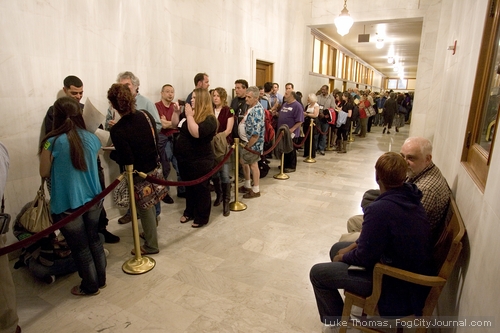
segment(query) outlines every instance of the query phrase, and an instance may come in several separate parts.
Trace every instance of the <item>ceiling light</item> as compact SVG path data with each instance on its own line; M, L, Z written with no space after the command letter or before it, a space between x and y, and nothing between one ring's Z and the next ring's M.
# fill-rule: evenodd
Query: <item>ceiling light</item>
M353 24L353 20L350 16L346 7L346 4L347 0L344 0L344 7L341 12L341 13L334 21L338 33L342 36L346 35L349 31Z
M384 46L384 39L382 34L379 35L378 31L376 34L377 35L376 44L376 48L378 49L382 49Z
M388 57L387 62L390 64L394 64L395 62L393 57Z

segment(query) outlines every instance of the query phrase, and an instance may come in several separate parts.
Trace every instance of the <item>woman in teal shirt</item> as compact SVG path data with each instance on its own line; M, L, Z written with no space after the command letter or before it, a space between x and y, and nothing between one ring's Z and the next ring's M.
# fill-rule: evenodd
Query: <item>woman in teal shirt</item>
M100 141L96 136L86 130L80 106L73 98L64 97L57 100L54 104L54 129L44 137L39 148L40 162L40 176L51 179L51 211L54 222L61 220L97 196L102 190L98 178L97 155L100 148ZM106 284L106 259L103 246L98 234L98 222L103 201L93 206L82 215L65 225L61 230L70 248L82 281L80 285L72 288L71 293L75 295L96 295Z

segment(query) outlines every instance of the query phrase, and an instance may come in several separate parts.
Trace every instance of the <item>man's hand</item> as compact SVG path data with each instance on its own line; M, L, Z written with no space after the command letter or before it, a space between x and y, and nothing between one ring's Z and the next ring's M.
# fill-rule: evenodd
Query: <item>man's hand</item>
M110 128L116 124L117 122L114 120L109 120L108 123L108 127Z

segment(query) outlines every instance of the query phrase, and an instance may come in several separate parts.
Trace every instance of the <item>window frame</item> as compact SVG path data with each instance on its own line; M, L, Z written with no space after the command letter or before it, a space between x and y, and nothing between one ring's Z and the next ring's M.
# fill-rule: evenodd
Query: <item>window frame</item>
M493 134L491 147L488 153L479 143L481 136L481 123L487 107L491 88L492 76L492 70L496 67L495 63L497 54L500 50L499 41L500 35L499 31L500 27L500 1L496 0L491 0L489 8L486 15L476 74L473 91L478 92L472 95L471 103L464 141L462 155L462 164L481 191L484 192L487 180L491 159L494 149L494 145L497 129ZM497 110L496 120L498 124L499 112Z

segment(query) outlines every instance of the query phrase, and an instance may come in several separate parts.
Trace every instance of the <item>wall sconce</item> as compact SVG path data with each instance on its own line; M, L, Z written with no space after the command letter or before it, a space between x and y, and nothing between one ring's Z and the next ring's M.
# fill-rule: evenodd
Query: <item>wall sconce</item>
M350 16L348 11L346 7L346 4L347 0L344 0L344 7L341 12L341 13L334 21L338 33L342 36L346 35L349 31L353 24L353 20Z

